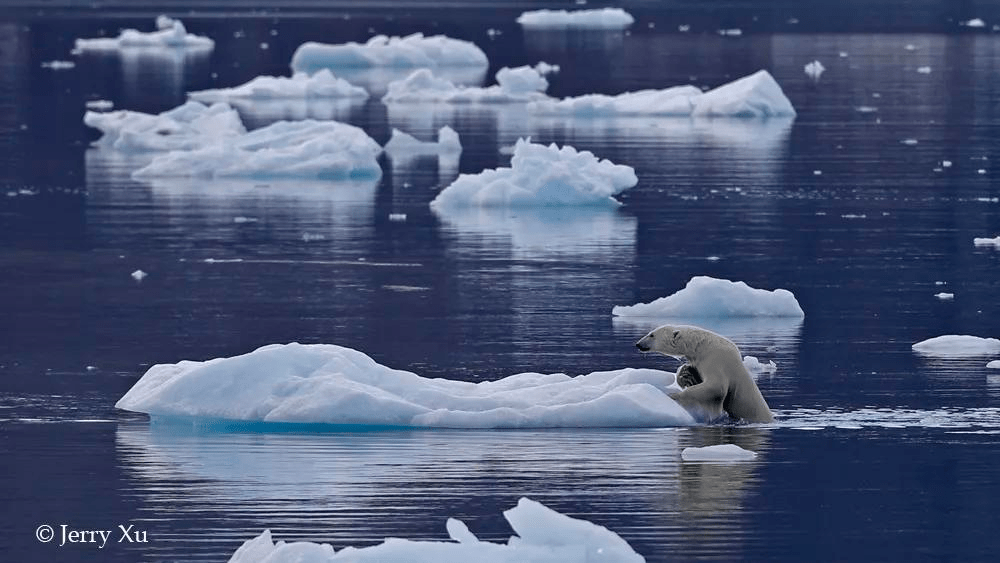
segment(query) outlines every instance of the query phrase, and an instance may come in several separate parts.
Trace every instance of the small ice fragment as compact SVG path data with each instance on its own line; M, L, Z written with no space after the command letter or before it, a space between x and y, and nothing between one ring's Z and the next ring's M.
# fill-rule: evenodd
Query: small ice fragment
M58 60L54 60L52 61L48 61L41 63L41 68L47 68L53 70L63 70L70 69L76 67L75 62Z
M85 102L85 108L100 111L105 111L113 109L114 105L111 101L100 99L96 100L89 100Z
M941 163L942 167L947 168L951 167L953 163L952 162L952 161L947 160L943 160Z
M787 22L790 25L797 25L799 22L798 18L792 17L788 19Z
M651 29L655 28L655 22L649 22L647 25L648 28Z
M467 543L471 544L479 541L477 537L469 531L468 527L460 520L453 518L449 518L446 523L446 529L450 538L459 543Z
M839 53L839 57L842 58L846 58L849 56L848 52L844 51L840 51Z
M954 298L954 294L952 293L941 292L934 295L939 299L942 300L951 300Z
M993 238L974 238L974 246L993 246L1000 250L1000 236Z
M487 34L491 39L502 34L502 31L493 28L489 28L486 32Z
M303 233L301 237L304 242L310 242L314 241L323 240L326 238L324 234Z
M261 50L265 50L269 49L269 44L266 42L261 42L259 46L259 47Z
M912 146L916 145L920 142L916 139L910 138L899 141L902 144Z
M978 174L982 175L986 174L987 171L984 169L978 169L977 172Z
M985 23L982 19L978 18L974 18L959 24L971 28L981 28L985 27Z
M878 111L878 107L870 106L861 105L863 106L858 106L854 109L860 113L874 113Z
M813 173L815 176L819 176L823 174L822 170L817 170L819 169L815 170L814 169Z
M682 24L678 26L678 31L682 33L686 33L690 31L690 25L686 24Z
M918 48L914 45L912 44L909 44L905 45L904 49L908 51L914 51Z
M807 76L808 76L814 80L818 80L821 75L825 70L825 67L817 60L808 63L804 66L804 70Z
M249 223L254 223L258 222L258 219L253 217L237 216L233 218L233 222L238 224Z
M722 259L718 256L713 255L705 258L708 261L715 262L720 260Z
M89 365L85 367L86 371L96 371L98 368L95 366Z
M390 213L388 217L390 221L401 222L406 220L408 216L404 213Z
M935 285L941 286L942 285L946 285L946 282L944 281L935 281Z
M140 269L138 269L131 273L131 277L135 280L138 281L142 281L148 274Z
M930 66L922 66L917 68L917 72L923 74L930 74L932 70Z
M681 456L684 461L714 461L723 462L753 460L757 457L756 453L742 448L734 444L723 444L704 447L689 447L682 450Z
M766 363L760 362L758 358L753 356L744 356L743 361L744 366L750 374L765 373L775 373L777 369L777 365L773 360Z
M881 98L881 94L877 92L873 92L871 95L872 98Z
M550 64L544 61L539 61L534 67L535 71L539 74L543 76L560 72L560 66L555 64Z
M1000 369L1000 360L993 360L988 363L986 367L992 369Z
M716 32L722 36L728 36L737 37L742 35L742 30L738 28L732 28L730 29L720 29Z
M844 214L840 216L842 217L840 218L850 219L862 219L866 218L866 214Z

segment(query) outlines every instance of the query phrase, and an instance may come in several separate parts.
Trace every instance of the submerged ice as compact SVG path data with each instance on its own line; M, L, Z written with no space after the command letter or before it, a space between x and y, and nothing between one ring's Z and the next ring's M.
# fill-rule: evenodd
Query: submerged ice
M613 307L612 315L625 317L692 318L742 317L781 317L802 318L805 314L791 291L783 289L770 290L753 288L743 282L736 282L704 276L692 277L684 288L671 295L657 299L649 303L639 303L634 305Z

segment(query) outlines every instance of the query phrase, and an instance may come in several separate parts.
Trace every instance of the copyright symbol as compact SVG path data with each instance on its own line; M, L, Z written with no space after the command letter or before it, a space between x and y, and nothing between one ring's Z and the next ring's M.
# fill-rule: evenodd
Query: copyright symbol
M46 543L50 542L54 536L54 532L53 528L49 525L43 524L36 529L36 537L39 542Z

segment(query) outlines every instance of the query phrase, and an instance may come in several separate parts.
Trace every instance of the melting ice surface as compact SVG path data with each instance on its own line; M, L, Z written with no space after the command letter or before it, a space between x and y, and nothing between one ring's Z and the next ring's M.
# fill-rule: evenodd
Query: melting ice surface
M1000 353L1000 340L993 338L985 338L968 335L943 335L913 344L912 349L921 355L940 357L962 357L992 355Z
M659 370L627 368L572 377L564 374L519 373L496 381L471 382L424 378L416 374L383 366L360 351L334 345L306 345L296 344L266 346L238 357L155 365L116 403L117 408L158 416L222 420L364 426L476 428L601 427L658 427L694 424L692 417L666 394L680 390L674 384L674 374Z
M157 31L149 32L143 32L133 29L122 30L118 37L110 38L76 39L75 44L75 50L81 51L88 50L115 50L127 48L173 48L210 50L214 48L214 41L207 37L188 34L181 21L160 15L156 20Z
M430 69L419 69L404 79L390 83L382 99L383 103L418 102L464 103L514 103L545 99L548 82L538 69L528 66L514 68L501 68L496 75L497 85L487 87L459 86L444 78L437 77Z
M520 139L515 146L510 168L487 169L476 175L462 175L453 183L440 192L430 205L436 210L458 207L481 206L485 207L576 206L584 205L615 206L621 205L613 196L636 185L638 181L633 168L599 159L588 151L578 151L569 145L560 148L553 144L547 146Z
M669 296L660 298L648 303L613 307L612 314L616 316L670 318L682 317L701 318L726 317L780 317L803 318L804 313L791 291L782 289L770 290L752 288L744 282L735 282L703 276L696 276L691 279L683 289Z
M230 563L350 562L355 563L499 563L503 562L566 563L641 563L646 560L634 551L620 536L600 525L566 516L532 500L522 497L515 508L504 511L504 516L516 533L504 544L479 541L462 521L452 518L447 519L446 528L451 541L418 541L390 538L381 544L359 549L348 547L336 552L330 544L273 542L270 531L266 530L259 536L244 543L231 557Z
M634 23L634 18L627 12L619 8L603 8L571 11L563 10L550 10L546 9L524 12L515 20L524 27L554 29L578 28L583 29L599 29L608 30L623 29Z
M227 102L234 99L253 100L302 99L320 98L324 99L339 98L355 98L362 100L369 98L366 89L354 85L344 79L336 77L327 69L323 69L312 75L298 73L290 77L259 76L244 84L236 87L198 91L188 93L189 98L207 104L219 102Z

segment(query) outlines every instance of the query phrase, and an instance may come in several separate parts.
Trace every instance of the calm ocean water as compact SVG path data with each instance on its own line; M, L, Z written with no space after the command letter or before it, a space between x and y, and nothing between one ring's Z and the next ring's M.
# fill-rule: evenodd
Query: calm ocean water
M444 540L446 517L460 517L482 538L499 541L511 534L500 513L523 495L617 531L650 562L703 560L974 561L992 558L1000 546L995 500L1000 497L1000 371L985 368L988 358L931 361L912 354L910 344L942 333L1000 337L999 250L973 246L972 238L1000 236L997 177L1000 38L990 6L932 3L865 11L849 2L797 11L762 2L720 3L718 9L633 3L639 20L630 33L522 32L513 20L526 3L360 10L345 5L288 12L178 11L190 31L215 38L216 50L205 58L143 54L79 57L73 70L42 69L41 62L69 58L74 38L150 26L153 13L20 9L0 16L0 453L0 531L7 561L225 561L240 543L269 527L278 539L370 546L388 536ZM310 434L217 433L158 425L112 407L150 364L236 355L273 342L337 343L364 351L383 364L435 377L485 381L524 371L580 373L631 366L676 368L672 360L638 356L632 344L650 325L612 320L610 307L671 295L697 274L792 290L807 314L803 322L762 327L733 322L716 327L749 354L777 362L778 371L757 381L780 421L769 427L712 427L647 430L435 431ZM800 114L793 122L529 119L514 109L424 107L400 111L372 101L357 105L240 107L252 126L306 116L347 120L384 142L393 126L426 138L445 123L459 131L465 149L459 161L385 159L383 180L367 184L136 182L128 176L136 163L87 148L97 135L81 124L86 100L109 99L119 108L161 112L183 102L186 91L238 84L260 74L286 74L291 52L305 40L336 42L417 31L471 39L488 52L490 69L544 61L562 65L549 90L559 96L694 84L712 87L765 67L775 76ZM501 149L528 134L536 141L566 143L635 168L641 182L615 211L479 213L438 218L426 204L456 176L508 163ZM38 543L34 530L43 523L99 530L130 524L147 531L149 543L95 547ZM725 466L681 462L682 448L732 442L759 453L753 462ZM805 76L802 65L816 58L828 68L817 82ZM977 15L988 21L982 33L964 31L956 22ZM746 28L742 37L718 37L721 27ZM139 284L128 275L138 268L150 274Z

